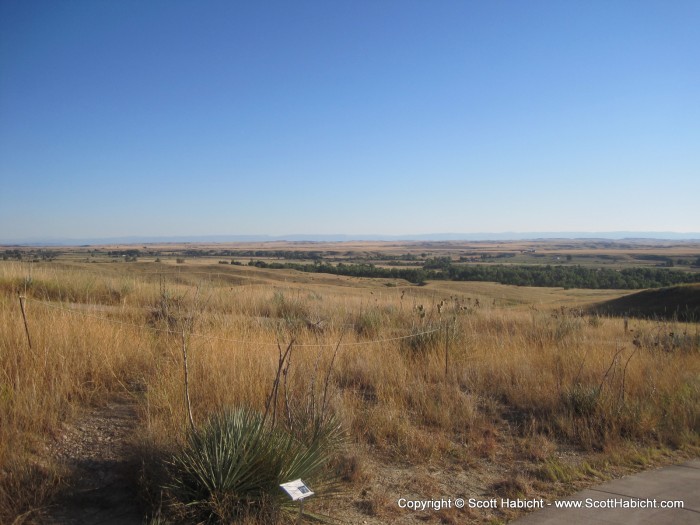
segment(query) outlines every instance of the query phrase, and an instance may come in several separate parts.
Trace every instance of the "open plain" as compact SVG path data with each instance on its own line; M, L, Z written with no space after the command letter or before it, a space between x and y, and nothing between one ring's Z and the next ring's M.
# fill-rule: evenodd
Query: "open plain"
M285 427L302 426L308 417L334 421L340 432L318 477L318 488L303 509L343 523L504 523L522 514L526 509L454 504L459 498L483 503L495 498L550 500L620 475L697 456L700 446L700 325L696 319L627 317L622 313L601 314L595 307L635 293L631 290L517 286L483 282L356 277L268 266L275 261L386 265L403 262L419 267L442 256L464 264L489 264L492 256L511 264L612 264L622 268L673 263L674 269L693 274L700 249L697 243L597 243L544 241L539 243L365 243L205 246L7 247L0 268L0 369L2 373L0 413L0 521L8 523L87 522L83 502L102 518L111 514L149 523L178 523L192 518L172 479L172 458L187 442L189 433L223 410L250 409ZM212 495L207 516L226 522L231 515L252 523L276 521L281 517L252 511L242 518ZM449 501L413 511L405 501ZM696 285L680 287L697 296Z

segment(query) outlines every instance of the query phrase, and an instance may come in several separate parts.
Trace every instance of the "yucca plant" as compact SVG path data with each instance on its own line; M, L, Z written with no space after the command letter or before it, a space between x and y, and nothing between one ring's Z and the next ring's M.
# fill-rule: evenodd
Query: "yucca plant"
M170 480L166 487L175 499L183 505L192 518L213 522L228 522L252 515L258 516L266 522L282 520L296 510L278 485L300 477L313 485L316 490L328 487L330 480L324 476L325 466L331 458L341 434L338 425L333 418L327 419L305 440L279 427L273 427L261 413L246 408L216 414L200 428L190 432L183 447L171 457L168 467Z

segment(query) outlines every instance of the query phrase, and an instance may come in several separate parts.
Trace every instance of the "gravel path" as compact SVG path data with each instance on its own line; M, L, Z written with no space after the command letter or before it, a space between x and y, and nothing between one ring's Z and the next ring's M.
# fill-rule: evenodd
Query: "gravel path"
M44 522L48 525L60 524L81 525L143 524L143 516L138 509L134 479L137 467L130 460L128 444L136 425L135 401L125 396L113 399L105 405L92 409L72 425L66 427L52 449L55 457L65 465L69 474L64 489L48 512Z

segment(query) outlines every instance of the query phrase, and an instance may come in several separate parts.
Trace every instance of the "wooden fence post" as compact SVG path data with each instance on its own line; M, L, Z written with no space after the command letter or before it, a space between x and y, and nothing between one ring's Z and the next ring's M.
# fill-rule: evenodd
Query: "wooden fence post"
M32 345L28 325L25 308L25 296L20 294L19 297L20 305L24 323L25 331L28 343L29 349L32 350Z
M446 321L445 326L445 378L447 381L449 370L449 325Z

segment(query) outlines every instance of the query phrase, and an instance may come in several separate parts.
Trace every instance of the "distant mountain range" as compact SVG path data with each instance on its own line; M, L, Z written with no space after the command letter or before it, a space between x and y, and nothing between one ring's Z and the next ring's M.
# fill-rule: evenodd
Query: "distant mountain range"
M479 233L444 233L393 235L369 234L306 234L274 235L200 235L178 236L136 236L89 238L42 238L8 239L0 240L1 245L41 246L65 246L88 245L169 243L221 243L244 242L269 242L280 241L303 242L388 241L497 241L520 240L557 239L623 240L655 239L660 240L700 240L700 233L616 231L618 232L523 232Z

